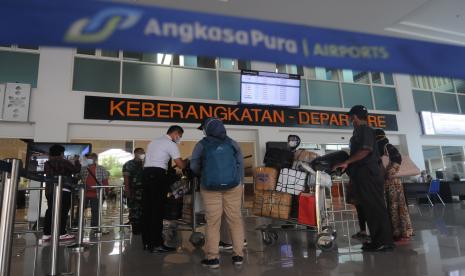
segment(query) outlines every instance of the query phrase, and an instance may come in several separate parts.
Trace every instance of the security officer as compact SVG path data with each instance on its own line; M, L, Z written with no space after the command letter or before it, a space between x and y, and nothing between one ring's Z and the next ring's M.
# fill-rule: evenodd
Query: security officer
M384 197L384 172L381 168L381 164L376 142L374 130L367 125L368 113L366 107L360 105L356 105L351 108L348 114L354 127L353 135L350 141L350 156L348 160L335 166L333 169L341 168L344 172L347 168L351 182L354 188L354 195L362 208L366 218L371 237L371 242L365 243L362 248L365 251L385 251L392 250L394 246L391 231L387 210Z
M142 238L144 246L144 250L148 250L153 253L162 253L176 250L165 245L162 237L164 210L164 206L168 189L169 182L167 171L169 167L168 163L173 160L177 167L181 169L185 168L187 164L187 160L182 160L180 154L177 144L179 144L181 140L184 131L180 126L174 125L168 129L167 134L153 140L149 143L143 171L142 220Z
M136 235L140 234L141 230L142 208L142 195L143 193L142 176L143 169L145 156L145 152L143 148L136 148L134 151L134 159L128 161L124 164L122 169L124 178L125 191L129 210L129 221L132 226L132 232Z

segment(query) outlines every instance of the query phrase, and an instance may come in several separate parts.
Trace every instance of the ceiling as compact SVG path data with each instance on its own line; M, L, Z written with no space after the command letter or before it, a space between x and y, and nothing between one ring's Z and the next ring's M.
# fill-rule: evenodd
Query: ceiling
M465 0L459 0L343 0L326 0L322 1L310 0L177 0L113 0L136 4L161 6L165 7L259 19L339 29L383 35L424 40L465 46Z

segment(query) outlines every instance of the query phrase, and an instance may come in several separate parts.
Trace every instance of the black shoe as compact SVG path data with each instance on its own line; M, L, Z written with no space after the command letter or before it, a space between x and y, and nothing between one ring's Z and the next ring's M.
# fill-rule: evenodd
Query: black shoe
M209 259L211 260L206 259L202 260L201 263L203 266L211 268L219 268L220 266L220 264L219 259L215 258L217 259Z
M236 265L242 265L243 263L243 257L239 256L233 256L232 259L233 264Z
M369 237L368 235L361 232L359 232L351 236L354 240L355 239L362 241L365 241L370 239L370 235Z
M220 249L225 250L231 250L233 248L232 244L226 243L222 241L220 241L219 244L219 249L222 250Z
M176 251L176 248L170 247L163 245L156 247L151 250L151 253L164 253Z

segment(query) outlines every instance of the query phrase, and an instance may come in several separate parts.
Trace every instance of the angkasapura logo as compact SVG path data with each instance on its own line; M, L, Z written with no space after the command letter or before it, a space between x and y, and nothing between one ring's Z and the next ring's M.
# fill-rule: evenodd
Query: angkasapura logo
M116 30L124 30L133 27L139 20L142 14L141 10L125 8L109 8L101 11L91 18L82 18L74 22L68 30L65 37L65 41L69 42L90 43L102 42L109 38Z

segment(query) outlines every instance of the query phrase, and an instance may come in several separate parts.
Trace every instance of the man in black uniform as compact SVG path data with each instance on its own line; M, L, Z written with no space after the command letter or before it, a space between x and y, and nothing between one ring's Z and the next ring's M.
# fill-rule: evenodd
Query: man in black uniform
M344 162L335 166L334 169L341 168L343 171L347 169L353 186L355 199L360 205L366 217L371 237L371 242L363 245L362 249L365 251L383 251L392 250L394 246L391 231L384 195L384 171L381 169L380 158L377 147L374 130L367 124L368 113L366 107L359 105L352 107L348 114L354 127L353 135L350 141L350 158Z

